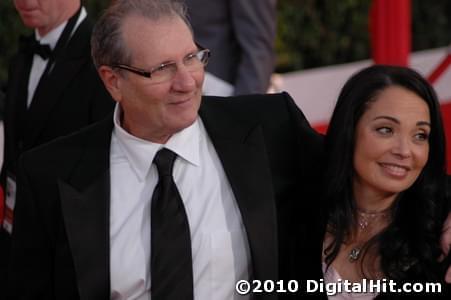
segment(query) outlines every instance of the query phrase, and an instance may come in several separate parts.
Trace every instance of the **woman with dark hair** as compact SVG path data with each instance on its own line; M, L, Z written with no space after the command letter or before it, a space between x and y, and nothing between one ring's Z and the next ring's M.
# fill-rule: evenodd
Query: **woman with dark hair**
M445 166L445 136L437 96L426 80L413 70L402 67L375 65L362 70L351 77L344 86L336 104L326 137L326 150L327 154L323 205L326 209L322 245L323 278L325 283L345 281L361 282L365 279L391 279L400 284L404 282L443 282L446 267L450 264L437 261L441 254L439 243L443 223L449 211L449 204L445 196L446 179ZM350 298L371 299L378 295L374 293L339 293L332 299L346 299ZM425 294L426 299L445 295L441 294ZM309 262L307 268L301 272L307 271L313 263ZM393 294L390 298L407 295ZM382 293L377 298L388 296Z

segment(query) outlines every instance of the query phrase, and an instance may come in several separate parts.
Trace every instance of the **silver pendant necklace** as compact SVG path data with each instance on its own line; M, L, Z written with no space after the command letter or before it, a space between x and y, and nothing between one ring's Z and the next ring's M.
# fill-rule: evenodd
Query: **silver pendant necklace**
M355 246L357 247L352 248L348 256L348 258L351 263L357 261L359 257L361 251L360 246Z
M369 212L357 209L358 219L358 230L361 232L367 231L368 228L378 219L387 217L389 208L382 211L376 212ZM348 260L352 263L358 260L361 254L362 250L363 243L357 245L351 249L348 255Z

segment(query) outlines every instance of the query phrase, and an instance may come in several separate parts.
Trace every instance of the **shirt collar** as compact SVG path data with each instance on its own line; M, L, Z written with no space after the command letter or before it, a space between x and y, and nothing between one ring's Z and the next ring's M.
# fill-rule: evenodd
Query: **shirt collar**
M37 30L35 30L35 36L36 40L40 42L42 44L48 44L52 50L55 48L59 38L61 35L68 21L66 19L66 21L62 23L55 28L50 31L45 35L41 37L39 34ZM87 15L87 13L84 7L82 7L81 11L76 24L72 33L75 32L76 29L84 19Z
M52 50L56 47L56 44L64 28L67 23L67 21L66 21L61 24L47 33L45 36L41 37L38 32L39 31L35 30L35 34L36 40L40 42L42 44L48 44Z
M113 134L116 138L120 147L141 182L145 179L150 169L153 160L157 152L164 147L174 152L182 159L195 166L199 166L200 162L199 147L201 131L199 125L200 120L199 117L188 127L172 135L165 145L151 142L134 136L129 133L122 127L120 122L122 110L119 104L116 104L113 119L114 125Z

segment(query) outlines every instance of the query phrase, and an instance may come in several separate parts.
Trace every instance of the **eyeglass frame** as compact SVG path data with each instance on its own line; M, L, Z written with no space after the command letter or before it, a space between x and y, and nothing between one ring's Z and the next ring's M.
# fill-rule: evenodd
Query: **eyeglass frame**
M172 61L167 63L162 63L157 66L150 69L151 70L146 70L124 64L114 64L109 66L112 68L117 68L119 69L128 71L146 78L152 78L152 73L153 73L158 69L165 66L177 63ZM206 62L204 63L201 61L204 66L205 67L208 63L210 56L211 58L211 53L209 49L207 48L201 47L200 45L196 44L197 45L199 50L197 52L186 55L184 59L190 55L194 56L198 56L202 52L206 53L207 57L206 58Z

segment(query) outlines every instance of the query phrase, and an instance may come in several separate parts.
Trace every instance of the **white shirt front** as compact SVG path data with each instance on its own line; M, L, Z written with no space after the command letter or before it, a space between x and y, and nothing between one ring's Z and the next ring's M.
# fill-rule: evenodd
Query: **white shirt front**
M49 60L41 58L38 54L33 55L33 60L29 78L28 85L27 107L29 107L33 98L35 91L42 76L46 68L47 64ZM57 42L65 27L67 23L67 20L42 37L39 34L37 30L35 30L35 34L36 40L43 44L48 44L52 50L56 47ZM87 13L84 7L82 7L81 11L73 30L71 34L72 35L78 27L82 21L87 17Z
M238 280L250 278L251 262L247 237L236 201L219 159L200 118L187 128L173 135L165 145L157 144L132 136L120 126L120 108L117 104L114 115L114 129L112 135L110 159L111 193L110 216L110 250L111 300L127 299L150 300L150 223L151 196L158 180L158 174L155 166L152 162L155 155L163 146L173 151L178 155L174 165L173 176L184 204L190 227L192 247L194 291L194 300L225 299L249 299L235 293L235 284Z

